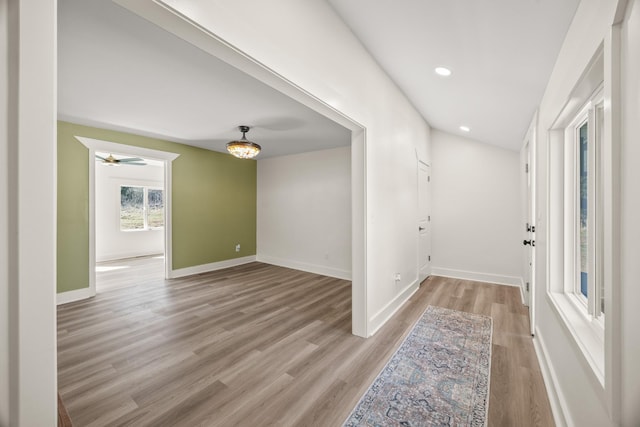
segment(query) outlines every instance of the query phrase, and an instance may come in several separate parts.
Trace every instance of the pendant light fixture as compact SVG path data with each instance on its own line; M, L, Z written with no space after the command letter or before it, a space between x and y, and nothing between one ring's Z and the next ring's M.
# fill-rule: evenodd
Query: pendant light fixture
M260 145L253 142L247 140L245 134L250 131L250 127L242 125L238 127L243 137L239 140L235 140L227 143L226 147L229 153L238 158L245 159L249 159L253 158L258 155L261 149Z

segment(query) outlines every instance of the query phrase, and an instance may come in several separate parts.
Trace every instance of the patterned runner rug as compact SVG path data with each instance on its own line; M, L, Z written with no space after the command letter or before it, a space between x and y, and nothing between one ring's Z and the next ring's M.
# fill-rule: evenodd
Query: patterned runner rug
M429 306L387 364L361 399L345 422L344 426L467 426L482 427L487 425L491 355L492 318L433 306Z

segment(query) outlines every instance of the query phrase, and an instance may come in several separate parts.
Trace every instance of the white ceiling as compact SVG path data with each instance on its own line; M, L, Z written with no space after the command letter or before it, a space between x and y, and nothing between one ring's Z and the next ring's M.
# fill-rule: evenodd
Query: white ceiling
M246 138L260 144L263 150L258 158L264 158L350 145L350 131L284 95L107 0L58 0L58 117L63 120L110 129L163 138L226 153L225 142L242 137L237 125L253 126Z
M327 0L334 8L379 63L410 99L432 127L510 149L519 150L534 113L540 102L558 53L578 4L578 0ZM438 66L446 66L454 72L450 77L445 79L436 75L433 69ZM471 127L471 133L460 132L460 125Z
M78 123L158 137L223 152L225 143L240 136L237 125L253 126L247 137L263 146L262 158L349 145L350 131L107 0L59 0L58 105L59 118ZM433 127L483 142L518 150L541 97L566 32L579 0L327 0ZM454 74L445 79L434 74L435 66L448 66ZM470 126L472 132L465 134L459 130L460 125Z

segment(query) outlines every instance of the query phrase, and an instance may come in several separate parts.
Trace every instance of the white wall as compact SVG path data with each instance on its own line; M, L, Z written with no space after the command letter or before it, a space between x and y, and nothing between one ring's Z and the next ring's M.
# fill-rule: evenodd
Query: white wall
M159 254L164 252L164 230L120 231L120 185L128 185L147 186L157 188L164 188L164 166L148 165L143 167L133 166L105 167L96 162L95 173L96 245L96 262L119 259L130 257Z
M326 109L337 111L366 129L362 137L366 138L366 224L365 249L366 271L352 271L355 285L357 277L364 277L366 290L366 332L368 336L380 327L418 287L417 244L417 159L429 164L429 126L394 83L378 65L328 4L322 0L299 1L295 0L280 0L268 2L211 0L207 2L166 0L166 4L183 14L238 51L271 69L281 77L310 95ZM152 3L118 0L120 4L136 9L146 17L202 46L206 45L202 33L194 34ZM219 49L222 59L238 64L241 60L236 53ZM252 73L264 77L256 67L251 66ZM401 273L402 281L393 280L396 273ZM242 16L242 25L237 26L238 16Z
M9 185L7 173L0 173L0 180L0 378L8 379L10 366L9 317L10 302L9 297L9 245L8 241L9 235ZM8 170L10 164L8 148L9 142L8 121L8 111L9 69L7 61L0 61L0 170L4 171ZM0 0L0 58L8 58L8 9L7 0ZM8 380L0 381L0 426L7 426L9 422L10 388Z
M616 399L611 410L607 404L607 393L595 377L568 329L547 296L548 274L554 274L555 248L547 239L556 235L549 227L549 209L563 201L556 198L556 189L548 187L549 179L548 170L556 170L555 159L549 164L549 130L569 99L570 95L600 44L609 37L618 6L617 0L582 0L566 37L540 106L536 160L537 181L536 266L536 344L542 365L545 369L546 381L551 390L550 396L560 420L571 426L640 426L640 368L637 362L640 358L640 312L637 308L640 295L637 279L640 274L637 242L640 237L637 212L640 207L637 187L640 177L637 166L640 162L640 154L635 129L640 114L638 81L640 74L640 20L637 1L633 2L633 11L623 34L623 81L621 90L623 97L623 119L621 183L622 191L622 221L614 220L620 224L621 281L606 285L619 287L621 303L615 313L607 313L607 322L611 323L619 316L618 326L605 341L607 346L620 333L622 345L615 344L609 363L621 368L620 376L606 379L615 381L612 387ZM621 413L614 414L616 403L623 403Z
M440 131L432 130L432 180L432 274L515 285L520 285L522 276L522 253L521 228L525 226L521 221L520 157L519 153Z
M57 417L56 332L55 290L56 172L55 110L56 100L56 2L43 3L36 0L0 0L0 127L0 426L53 426Z
M333 149L259 160L257 167L257 260L265 262L345 279L351 279L351 147Z
M622 346L621 350L622 404L623 426L640 426L640 310L638 305L640 301L640 261L640 223L639 219L640 205L640 145L637 135L638 119L640 115L640 1L633 0L630 6L627 23L623 26L622 39L622 55L623 59L622 80L622 98L623 102L622 133L623 140L621 154L621 194L623 202L621 216L621 278L622 282L621 303L621 334Z

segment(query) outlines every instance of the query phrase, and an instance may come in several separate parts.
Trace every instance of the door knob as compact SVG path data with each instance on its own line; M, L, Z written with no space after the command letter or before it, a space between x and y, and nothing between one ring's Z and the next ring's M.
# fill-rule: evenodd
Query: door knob
M425 230L425 227L423 227L419 226L419 231L421 231Z
M523 245L531 245L533 248L535 245L535 240L523 240Z

